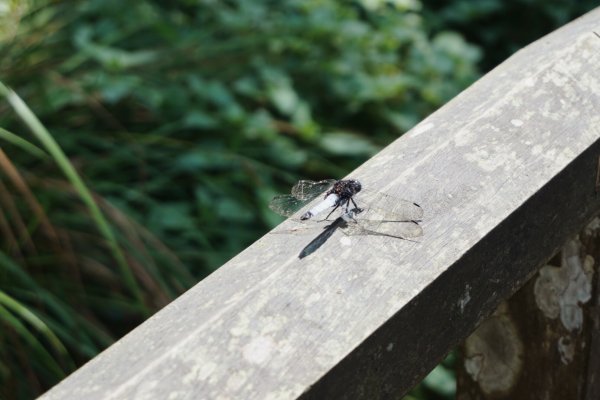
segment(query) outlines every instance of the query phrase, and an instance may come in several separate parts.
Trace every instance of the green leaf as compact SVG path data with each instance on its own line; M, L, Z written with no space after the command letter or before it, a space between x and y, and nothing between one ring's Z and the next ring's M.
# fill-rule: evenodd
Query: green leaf
M364 155L372 155L379 151L379 148L372 143L367 139L361 136L355 134L344 132L332 132L324 135L319 144L323 148L332 154L349 156Z

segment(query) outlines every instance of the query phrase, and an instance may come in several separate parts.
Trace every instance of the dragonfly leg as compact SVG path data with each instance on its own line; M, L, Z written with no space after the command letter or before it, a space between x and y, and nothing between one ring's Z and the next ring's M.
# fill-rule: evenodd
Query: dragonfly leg
M332 213L340 206L340 204L336 204L332 211L326 216L325 220L327 220Z
M348 201L347 199L344 205L344 213L348 213L349 209L349 205L351 197L350 199L349 197Z

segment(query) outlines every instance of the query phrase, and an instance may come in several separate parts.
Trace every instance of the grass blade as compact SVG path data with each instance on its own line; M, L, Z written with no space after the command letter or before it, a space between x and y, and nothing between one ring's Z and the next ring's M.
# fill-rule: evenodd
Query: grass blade
M107 242L112 253L120 269L120 272L127 286L138 302L138 306L148 314L149 312L144 302L142 291L137 282L128 264L123 252L117 242L115 235L89 190L58 144L35 115L16 93L0 83L0 95L4 95L15 111L36 137L42 144L48 153L52 156L67 178L73 186L81 199L88 209L98 229Z
M0 127L0 138L20 148L36 157L41 158L46 158L47 154L41 149L28 141L13 133L7 130Z

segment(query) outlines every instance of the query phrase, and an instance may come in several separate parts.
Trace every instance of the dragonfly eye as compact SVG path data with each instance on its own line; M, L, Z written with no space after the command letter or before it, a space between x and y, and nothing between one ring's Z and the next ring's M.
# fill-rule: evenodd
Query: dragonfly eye
M362 188L362 187L359 181L355 180L350 180L348 185L354 194L360 192Z

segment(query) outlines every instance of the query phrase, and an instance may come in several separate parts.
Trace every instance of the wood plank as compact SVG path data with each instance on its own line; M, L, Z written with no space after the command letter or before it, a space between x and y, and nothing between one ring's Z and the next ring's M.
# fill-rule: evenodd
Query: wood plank
M600 39L591 32L600 28L600 10L594 11L519 52L351 174L366 187L420 203L424 209L423 234L417 243L382 237L346 237L337 233L315 253L299 261L297 255L311 237L269 233L42 397L44 399L200 398L205 399L396 398L410 388L504 299L526 282L537 266L598 211L600 200L594 191L600 145L600 83L597 70L600 63ZM290 227L289 221L276 229Z
M522 288L506 302L502 303L492 316L483 322L466 341L463 347L464 359L458 371L457 400L496 399L544 399L548 400L579 399L598 399L598 343L598 325L597 288L600 254L600 219L596 219L578 235L568 240L557 255L547 264Z

